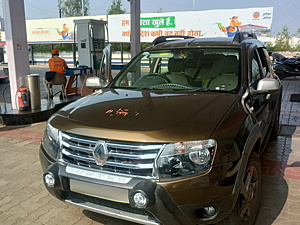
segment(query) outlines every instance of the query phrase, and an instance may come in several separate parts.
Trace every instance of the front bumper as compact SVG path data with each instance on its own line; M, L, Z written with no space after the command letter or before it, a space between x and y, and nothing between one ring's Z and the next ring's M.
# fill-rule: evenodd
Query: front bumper
M177 225L212 224L220 221L228 216L233 208L236 196L231 194L219 198L214 197L211 201L201 202L194 204L177 204L172 196L162 184L158 184L150 180L138 178L134 178L127 184L121 184L102 181L92 179L74 175L66 172L66 164L59 162L54 162L46 154L41 145L40 152L40 161L45 172L44 175L49 174L53 175L55 183L51 188L45 183L47 190L55 197L70 204L78 206L94 212L121 219L131 221L136 223L154 225L154 224ZM141 189L147 194L152 203L145 209L139 209L132 206L131 197L134 192ZM218 212L212 217L203 216L203 207L214 206ZM99 196L102 190L110 190L116 193L111 195ZM225 186L228 194L228 188L232 190L234 185ZM119 192L119 197L113 200L111 196L117 196ZM86 187L92 187L87 194ZM84 187L84 192L79 187ZM207 187L202 190L207 191ZM116 199L121 199L119 203ZM223 188L218 186L219 190ZM207 192L211 194L211 190ZM96 189L98 192L94 192Z

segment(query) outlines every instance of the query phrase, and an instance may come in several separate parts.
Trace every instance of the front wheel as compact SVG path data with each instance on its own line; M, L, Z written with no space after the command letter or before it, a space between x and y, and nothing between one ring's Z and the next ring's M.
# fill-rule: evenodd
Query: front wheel
M230 216L220 223L220 225L254 225L257 217L260 199L261 191L261 182L262 180L260 159L256 153L252 153L249 158L248 164L244 175L239 195L235 207Z

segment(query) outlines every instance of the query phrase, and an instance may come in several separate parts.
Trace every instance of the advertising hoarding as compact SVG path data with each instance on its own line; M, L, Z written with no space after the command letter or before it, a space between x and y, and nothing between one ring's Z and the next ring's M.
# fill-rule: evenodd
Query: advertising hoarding
M85 19L106 20L106 16L87 16L83 17L78 17L60 18L54 19L32 20L26 20L27 35L27 39L29 44L40 43L67 43L74 42L74 33L75 35L74 29L75 27L74 20Z
M141 42L152 42L157 36L167 36L178 35L200 37L204 36L208 37L215 36L233 36L238 31L248 31L256 33L257 36L265 37L270 35L273 16L273 7L268 7L264 8L253 8L241 9L219 10L198 11L182 12L158 13L145 13L141 14L140 24L141 30L140 29ZM123 14L119 15L108 15L108 26L110 42L130 42L130 14Z
M264 40L270 35L273 17L273 7L266 7L264 8L254 8L240 9L218 10L197 11L181 12L157 13L142 13L140 21L141 33L141 42L152 42L157 36L167 36L178 35L200 37L223 36L233 36L236 31L247 31L256 33L259 39ZM123 43L130 42L130 14L122 14L118 15L106 15L50 19L26 20L27 38L29 44L56 43L74 43L74 20L83 19L108 20L108 34L110 42L118 42ZM6 41L3 34L1 41Z

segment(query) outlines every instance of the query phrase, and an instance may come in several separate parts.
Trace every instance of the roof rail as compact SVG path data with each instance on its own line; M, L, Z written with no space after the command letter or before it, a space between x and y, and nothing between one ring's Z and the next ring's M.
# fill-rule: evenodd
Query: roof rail
M155 39L154 40L151 44L150 46L153 46L158 44L161 43L165 42L170 41L181 39L185 39L196 38L192 36L160 36ZM168 39L170 40L167 40Z
M254 33L246 32L237 32L234 37L233 40L233 42L240 43L244 40L247 39L257 39L257 37Z

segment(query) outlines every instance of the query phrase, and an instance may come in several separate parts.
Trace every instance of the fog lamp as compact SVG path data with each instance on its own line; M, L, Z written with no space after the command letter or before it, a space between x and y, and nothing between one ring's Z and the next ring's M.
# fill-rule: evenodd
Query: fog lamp
M54 187L55 182L55 178L54 178L53 174L49 173L47 173L44 177L45 184L49 187Z
M139 192L138 192L134 194L133 199L135 206L135 207L140 208L146 208L148 203L148 198L143 193Z
M147 180L143 180L136 184L129 192L129 197L128 195L130 206L134 208L146 209L154 205L155 203L155 192L157 185L154 181L146 179Z
M203 210L204 214L209 217L211 217L215 215L216 213L216 209L212 206L207 206L209 207L205 207Z

